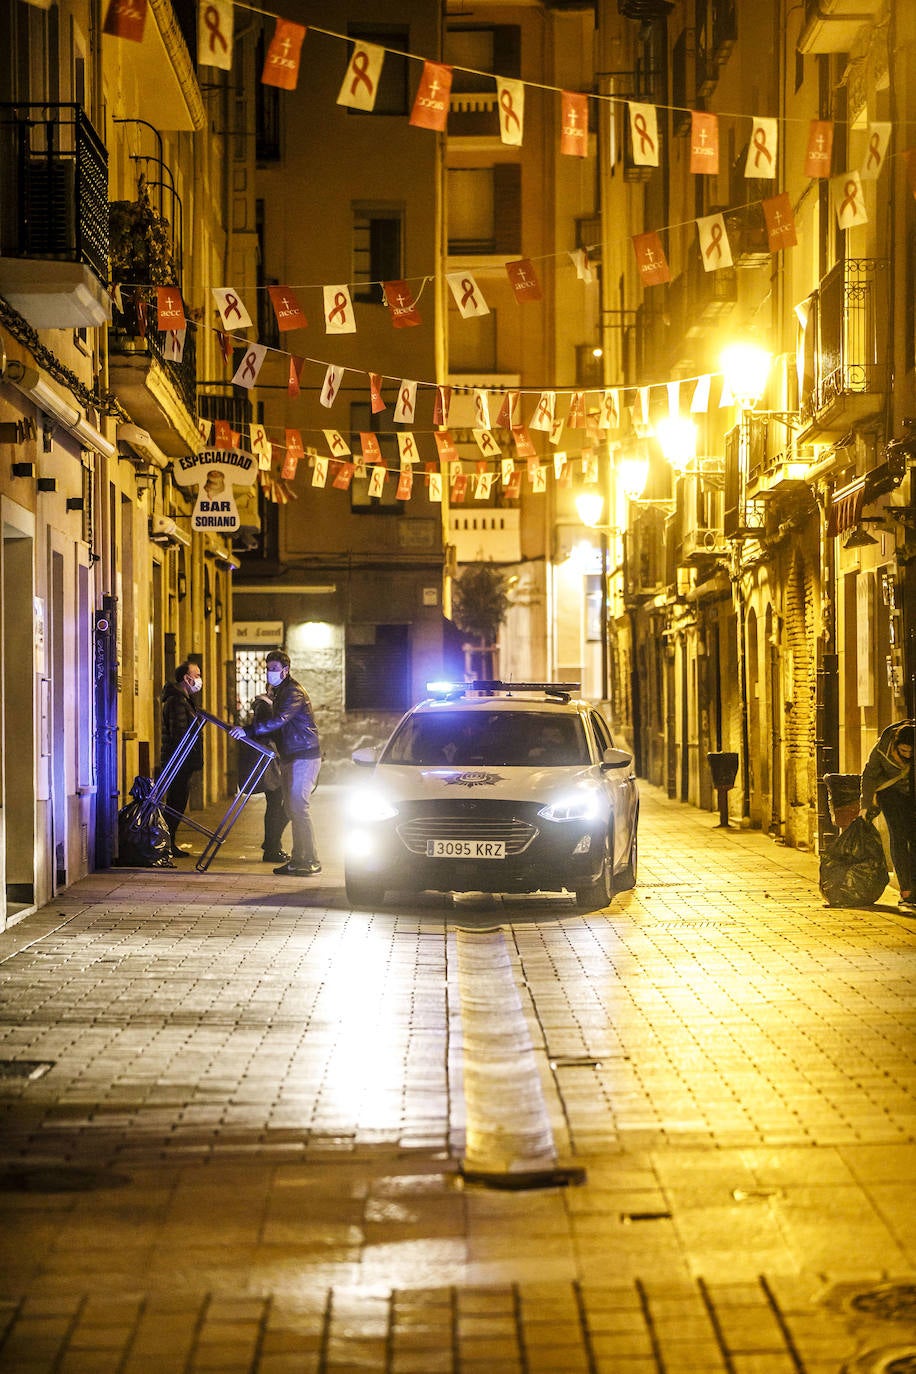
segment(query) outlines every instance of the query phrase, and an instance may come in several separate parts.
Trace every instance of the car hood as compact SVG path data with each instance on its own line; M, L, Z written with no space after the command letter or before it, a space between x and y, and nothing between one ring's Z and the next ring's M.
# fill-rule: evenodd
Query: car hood
M374 782L387 793L404 801L471 799L540 803L562 791L583 783L600 784L603 775L598 767L581 765L535 769L528 767L424 767L395 765L380 765L374 772Z

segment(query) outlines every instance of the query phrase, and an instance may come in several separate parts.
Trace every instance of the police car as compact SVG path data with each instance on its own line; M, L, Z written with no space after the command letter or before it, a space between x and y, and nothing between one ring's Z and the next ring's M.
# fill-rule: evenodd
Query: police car
M377 906L389 890L518 893L569 891L582 911L608 906L615 891L631 889L636 883L639 796L630 753L614 747L609 727L597 709L577 696L579 683L516 683L478 681L461 684L428 684L429 697L408 711L381 749L358 749L352 756L354 764L373 771L350 793L345 855L346 893L352 906Z

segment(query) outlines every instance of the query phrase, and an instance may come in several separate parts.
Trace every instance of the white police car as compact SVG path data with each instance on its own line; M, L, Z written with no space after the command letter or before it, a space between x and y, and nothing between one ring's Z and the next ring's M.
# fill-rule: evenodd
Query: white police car
M428 685L432 695L405 714L382 749L359 749L352 756L355 763L374 771L350 796L345 855L346 895L354 906L378 905L388 890L522 893L571 891L582 910L606 907L615 892L632 888L636 882L639 796L630 753L614 748L608 724L591 704L574 696L580 684L485 682Z

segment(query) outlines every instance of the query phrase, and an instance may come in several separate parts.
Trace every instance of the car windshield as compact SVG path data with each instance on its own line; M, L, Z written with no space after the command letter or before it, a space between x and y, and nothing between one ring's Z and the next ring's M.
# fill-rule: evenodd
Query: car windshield
M585 765L590 763L584 729L578 716L558 716L548 712L470 711L456 710L412 715L403 722L389 743L381 759L382 763L430 766L516 766L539 767Z

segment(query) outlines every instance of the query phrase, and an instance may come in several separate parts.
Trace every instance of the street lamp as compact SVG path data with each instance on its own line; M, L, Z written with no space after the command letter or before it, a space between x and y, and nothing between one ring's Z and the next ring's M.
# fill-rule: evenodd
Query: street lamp
M685 471L696 457L697 445L697 426L693 421L677 416L670 416L659 421L656 426L656 436L665 458L674 469L679 472Z
M754 410L763 396L772 362L772 354L762 346L749 341L739 341L729 345L723 350L720 360L727 385L741 410Z
M583 493L576 497L576 509L582 523L597 531L599 538L601 574L600 583L600 597L601 701L608 701L609 695L608 592L609 565L608 560L608 537L609 527L599 523L604 509L604 499L599 493Z

